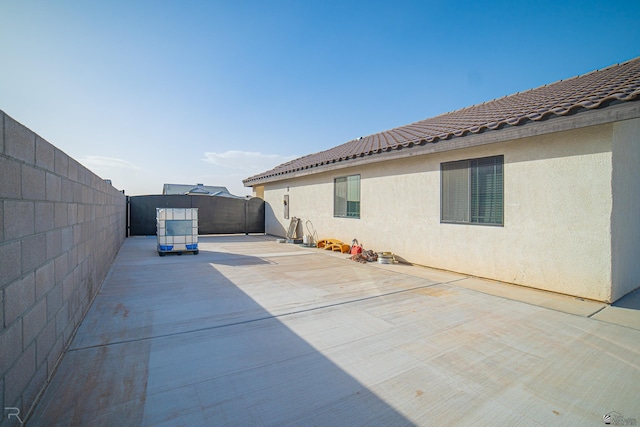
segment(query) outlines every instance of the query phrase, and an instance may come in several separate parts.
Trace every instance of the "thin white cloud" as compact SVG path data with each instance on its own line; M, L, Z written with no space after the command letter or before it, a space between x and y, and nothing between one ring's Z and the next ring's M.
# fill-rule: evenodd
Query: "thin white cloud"
M128 161L116 158L105 157L99 156L91 156L89 155L82 158L78 159L79 162L91 170L125 169L130 170L140 170L141 168Z
M230 150L222 153L210 152L204 152L205 158L201 159L207 163L231 169L253 173L257 173L268 170L282 163L295 159L300 156L294 155L285 156L274 154L266 154L258 152L250 152Z

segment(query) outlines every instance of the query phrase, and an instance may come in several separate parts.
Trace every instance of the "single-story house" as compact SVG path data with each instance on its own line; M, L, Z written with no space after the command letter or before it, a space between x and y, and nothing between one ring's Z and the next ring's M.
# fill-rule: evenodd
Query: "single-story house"
M265 227L268 234L285 236L291 215L314 228L320 238L337 238L349 243L354 237L368 249L392 252L412 263L611 303L640 286L640 101L640 57L607 68L344 143L333 148L304 156L243 180L244 184L265 201Z
M222 186L206 186L201 183L195 185L183 184L164 184L162 195L197 195L214 196L234 198L245 198L240 196L236 196L230 193L226 187Z

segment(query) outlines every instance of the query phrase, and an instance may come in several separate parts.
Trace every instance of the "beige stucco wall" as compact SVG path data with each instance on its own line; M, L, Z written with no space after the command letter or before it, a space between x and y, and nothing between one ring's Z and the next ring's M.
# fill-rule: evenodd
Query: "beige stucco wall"
M252 197L257 197L263 199L264 199L264 186L260 185L258 186L256 186L252 187Z
M615 124L613 130L613 173L612 177L613 199L612 226L612 280L613 290L612 300L616 300L640 286L640 222L639 218L640 210L640 119L633 119L620 122Z
M283 195L289 194L290 215L302 218L301 233L309 234L308 229L316 231L319 238L339 238L348 243L355 237L367 248L379 251L391 251L408 262L604 301L611 301L611 259L612 153L613 124L609 124L463 149L348 168L267 184L264 191L267 234L285 235L289 222L284 216ZM444 162L497 155L504 155L504 186L505 202L503 227L440 223L440 164ZM352 174L361 174L361 218L333 218L333 178Z

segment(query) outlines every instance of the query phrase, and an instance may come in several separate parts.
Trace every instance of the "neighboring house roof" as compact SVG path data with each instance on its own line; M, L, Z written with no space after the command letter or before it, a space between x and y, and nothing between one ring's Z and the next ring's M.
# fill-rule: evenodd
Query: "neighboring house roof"
M212 195L218 193L223 192L229 194L228 189L222 186L205 186L202 184L191 185L175 184L164 184L163 189L163 195L173 195L196 194Z
M280 165L270 170L245 179L243 183L248 186L286 178L288 174L359 158L412 147L444 142L451 139L533 122L543 121L551 118L570 115L581 111L603 108L613 104L640 100L640 57L583 75L462 109L379 133L356 139L330 149L302 157Z
M234 195L228 192L224 191L220 191L209 195L212 196L223 197L239 199L244 199L248 197Z

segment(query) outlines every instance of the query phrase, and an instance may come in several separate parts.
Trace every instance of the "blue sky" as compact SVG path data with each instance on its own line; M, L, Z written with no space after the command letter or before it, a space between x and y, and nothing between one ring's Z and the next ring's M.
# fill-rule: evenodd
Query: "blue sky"
M130 195L161 193L163 183L223 185L236 195L251 194L241 180L293 158L334 147L349 140L581 74L640 56L640 2L636 0L506 2L428 1L338 1L0 0L0 109Z

